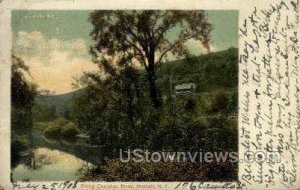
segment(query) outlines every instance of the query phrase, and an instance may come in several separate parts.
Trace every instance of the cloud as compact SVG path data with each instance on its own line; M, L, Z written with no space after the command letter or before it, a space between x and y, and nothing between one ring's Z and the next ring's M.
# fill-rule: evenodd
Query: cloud
M203 47L199 41L193 39L186 41L186 44L188 48L191 52L192 54L197 55L206 54L207 52L207 50ZM212 52L216 51L216 49L215 45L211 44L210 45L210 51Z
M14 45L14 52L17 56L21 57L30 68L30 71L33 81L38 84L41 89L46 89L54 91L58 94L65 93L74 90L72 85L73 77L78 77L84 72L97 70L97 66L91 62L88 54L88 50L83 39L78 39L70 41L53 38L48 40L40 31L27 32L21 31L18 35Z

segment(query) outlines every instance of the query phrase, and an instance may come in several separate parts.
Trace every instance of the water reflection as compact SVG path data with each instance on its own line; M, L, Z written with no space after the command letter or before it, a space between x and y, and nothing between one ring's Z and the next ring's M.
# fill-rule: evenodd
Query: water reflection
M61 151L55 150L51 150L47 148L37 148L23 158L23 162L18 165L13 171L13 179L17 181L47 181L54 180L52 181L69 180L77 180L77 173L80 168L84 165L88 164L87 162L80 159L70 154Z
M41 148L39 149L35 149L34 151L30 151L28 154L28 155L23 156L23 162L24 166L25 166L30 170L38 170L42 168L44 166L54 164L57 162L57 159L52 159L46 154L50 151L47 150L47 153L45 148Z
M31 144L31 148L26 151L21 153L21 157L17 161L12 163L12 179L15 181L51 181L74 180L78 179L78 171L84 166L90 166L93 164L99 164L103 158L102 151L98 148L92 147L86 139L57 139L47 138L41 133L33 132L30 137Z

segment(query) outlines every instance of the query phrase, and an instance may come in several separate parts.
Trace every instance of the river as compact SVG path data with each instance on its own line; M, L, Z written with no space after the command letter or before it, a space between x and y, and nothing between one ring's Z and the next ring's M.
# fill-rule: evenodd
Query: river
M89 144L87 139L77 138L71 140L61 139L51 139L47 138L40 132L32 132L30 136L31 149L28 150L22 153L22 155L19 160L12 169L12 179L15 181L54 181L77 180L79 177L79 170L84 167L99 164L103 158L101 148L94 147Z

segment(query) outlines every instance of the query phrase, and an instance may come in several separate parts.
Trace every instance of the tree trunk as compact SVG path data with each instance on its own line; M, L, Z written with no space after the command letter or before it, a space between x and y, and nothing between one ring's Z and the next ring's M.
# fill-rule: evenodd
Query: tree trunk
M154 50L150 50L150 54L148 58L148 63L149 63L147 71L149 85L150 95L151 100L154 107L154 108L158 108L161 107L161 103L158 97L158 93L156 85L156 78L155 67Z

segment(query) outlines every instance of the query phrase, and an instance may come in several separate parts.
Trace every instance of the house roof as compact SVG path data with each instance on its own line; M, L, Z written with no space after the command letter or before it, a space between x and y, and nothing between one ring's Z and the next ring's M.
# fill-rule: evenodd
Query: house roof
M193 83L185 83L183 84L177 85L174 87L176 90L189 89L196 87L195 86L195 84Z

